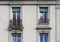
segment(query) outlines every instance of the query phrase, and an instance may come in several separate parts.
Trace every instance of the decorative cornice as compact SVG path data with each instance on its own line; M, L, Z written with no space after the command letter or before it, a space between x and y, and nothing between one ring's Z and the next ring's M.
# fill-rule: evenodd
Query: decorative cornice
M49 5L53 5L60 4L60 1L0 1L0 5L47 5L45 4Z
M55 0L0 0L1 1L57 1Z

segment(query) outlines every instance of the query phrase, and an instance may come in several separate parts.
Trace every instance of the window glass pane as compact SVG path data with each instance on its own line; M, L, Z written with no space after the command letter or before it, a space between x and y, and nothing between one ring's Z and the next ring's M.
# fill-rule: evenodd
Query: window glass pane
M16 25L16 13L17 12L13 11L13 25Z
M13 11L13 20L16 20L16 13L17 12Z
M13 17L13 25L17 25L17 27L20 23L20 7L12 7Z
M15 20L20 19L20 7L12 7L13 15L13 19L17 19Z
M43 22L47 22L48 20L48 7L39 7L40 13L40 22L42 23Z
M21 33L17 33L17 37L21 37Z
M13 42L21 42L21 33L12 33Z
M20 11L18 11L17 14L17 23L19 27L20 21Z
M17 34L17 42L21 42L21 34Z
M43 35L44 34L40 33L40 42L43 42Z
M17 20L20 20L20 11L17 11Z
M13 40L12 42L16 42L16 36L13 32L12 36Z
M48 34L45 34L45 42L48 42Z
M48 33L40 33L40 42L48 42Z
M44 20L46 21L48 18L47 14L48 16L48 13L46 11L44 14Z

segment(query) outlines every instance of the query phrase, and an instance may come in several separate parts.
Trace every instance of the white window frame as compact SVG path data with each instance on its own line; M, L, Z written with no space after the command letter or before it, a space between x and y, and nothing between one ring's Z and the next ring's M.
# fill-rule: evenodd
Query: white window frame
M23 17L22 10L22 5L10 5L9 8L10 13L9 11L10 16L9 14L10 18L10 20L13 19L12 7L20 7L21 8L20 11L20 19L24 18Z
M9 5L9 22L12 18L13 19L12 7L21 7L20 12L20 13L22 17L20 18L23 19L22 9L22 5ZM12 38L11 34L16 32L13 30L11 31L9 31L8 34L8 42L11 42L11 36ZM23 31L21 31L17 30L16 33L21 33L21 42L23 42ZM24 20L22 20L22 21L23 21Z
M48 42L50 42L50 30L44 30L37 30L36 35L36 42L40 42L40 33L43 33L43 32L44 31L44 33L47 33L48 33Z
M13 30L11 31L9 31L9 36L8 34L9 39L8 42L12 42L12 33L15 33L15 31ZM21 42L23 42L23 31L18 31L17 29L16 33L22 33L21 34Z
M40 13L39 9L40 11L39 7L48 7L48 12L49 24L50 22L50 5L38 5L37 9L38 7L38 11L37 15L38 13L37 18L37 25L38 23L38 19L39 21L38 17Z

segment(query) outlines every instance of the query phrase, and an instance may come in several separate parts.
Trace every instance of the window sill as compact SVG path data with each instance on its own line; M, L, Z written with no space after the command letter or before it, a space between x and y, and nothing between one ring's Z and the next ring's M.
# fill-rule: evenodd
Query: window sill
M40 30L51 30L51 27L38 27L35 29Z

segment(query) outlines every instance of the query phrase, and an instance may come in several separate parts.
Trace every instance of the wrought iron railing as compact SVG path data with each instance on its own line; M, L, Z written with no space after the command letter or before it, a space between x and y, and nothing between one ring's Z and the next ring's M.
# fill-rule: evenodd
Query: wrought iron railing
M10 20L9 28L18 28L23 27L22 24L22 20L18 20L18 22L17 22L14 20Z
M49 19L45 20L43 20L39 19L38 22L39 25L48 25L49 23Z

